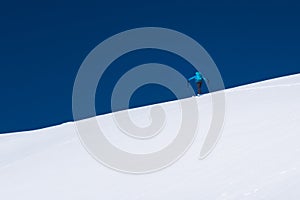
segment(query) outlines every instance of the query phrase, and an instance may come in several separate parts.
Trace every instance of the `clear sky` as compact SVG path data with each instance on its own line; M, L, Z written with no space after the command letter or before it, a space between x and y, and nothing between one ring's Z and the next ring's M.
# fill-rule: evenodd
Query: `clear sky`
M226 88L296 73L300 72L299 58L300 46L300 3L296 1L240 1L236 0L220 1L114 1L105 2L99 1L32 1L16 1L2 2L0 6L0 22L1 26L0 39L0 133L34 129L62 123L72 120L72 89L76 74L83 60L92 49L102 41L113 35L126 30L139 27L152 26L170 28L184 33L193 38L205 48L218 66L224 81ZM194 69L188 62L170 53L157 50L140 50L120 57L110 67L105 78L101 82L101 92L97 92L96 101L101 103L96 103L97 114L110 113L110 94L118 77L131 68L139 64L151 62L156 62L168 65L178 69L186 69L182 72L187 78L193 75ZM130 106L135 107L175 99L174 95L167 89L157 85L147 85L138 90L131 98Z

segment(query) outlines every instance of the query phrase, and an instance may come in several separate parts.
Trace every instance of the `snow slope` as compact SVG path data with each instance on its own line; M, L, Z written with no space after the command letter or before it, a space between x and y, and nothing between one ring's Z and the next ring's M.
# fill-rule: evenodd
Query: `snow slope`
M230 89L226 90L226 118L223 130L222 136L213 152L205 160L199 160L199 155L206 132L210 125L211 113L211 94L204 95L197 99L200 112L200 126L198 135L195 142L183 157L173 165L163 170L153 173L141 175L136 175L121 173L110 169L100 164L89 155L81 144L77 136L74 123L68 123L40 130L0 135L0 198L4 200L36 199L89 200L101 199L124 200L134 200L141 199L145 200L164 199L180 200L184 199L193 200L206 199L283 199L300 200L300 75L298 74ZM114 127L111 114L99 116L97 119L104 122L103 128L107 138L115 145L129 152L141 151L145 153L154 151L165 146L175 136L171 134L176 129L178 110L176 102L168 102L160 105L166 110L168 120L166 127L167 133L148 140L137 141L122 134ZM150 106L130 110L132 119L138 124L145 125L150 122L147 116Z

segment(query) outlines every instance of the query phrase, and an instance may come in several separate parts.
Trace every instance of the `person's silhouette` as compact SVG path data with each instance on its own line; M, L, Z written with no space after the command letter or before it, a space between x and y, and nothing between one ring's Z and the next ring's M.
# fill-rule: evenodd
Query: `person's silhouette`
M189 82L194 79L195 79L195 83L197 84L197 92L198 94L197 93L198 97L201 93L201 88L203 80L205 80L207 83L207 79L204 77L203 76L200 72L196 72L194 76L188 79L188 83Z

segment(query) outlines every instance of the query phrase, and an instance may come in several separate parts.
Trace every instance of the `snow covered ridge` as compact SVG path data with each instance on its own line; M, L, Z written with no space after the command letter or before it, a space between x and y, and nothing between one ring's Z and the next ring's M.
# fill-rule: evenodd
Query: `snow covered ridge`
M174 200L191 199L291 199L300 199L300 127L300 74L297 74L230 89L226 90L226 118L221 138L212 153L204 160L199 160L199 155L211 118L211 98L209 93L197 99L199 111L199 123L198 134L193 144L183 157L169 167L155 173L136 175L121 173L110 169L94 160L81 144L77 136L74 123L68 123L57 126L39 130L10 134L0 135L0 191L1 199L9 200L30 199L114 199L130 200L137 199L149 200L158 199L170 199ZM119 132L113 124L113 120L111 114L96 117L103 125L105 135L112 144L129 152L149 153L165 147L174 137L172 130L176 128L176 123L170 125L167 120L164 128L168 131L162 135L158 135L148 140L136 140ZM141 126L149 124L148 114L150 106L130 110L130 117ZM177 121L178 109L173 101L160 104L166 111L167 119Z

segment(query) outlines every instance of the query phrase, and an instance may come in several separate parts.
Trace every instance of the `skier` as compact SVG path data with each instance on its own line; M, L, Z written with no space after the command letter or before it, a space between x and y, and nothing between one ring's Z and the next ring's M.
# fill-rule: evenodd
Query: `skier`
M195 83L197 84L197 92L198 92L197 96L200 96L201 92L201 88L203 79L204 79L206 83L207 81L208 80L204 77L202 75L200 72L196 72L194 76L188 79L188 84L191 80L195 79Z

